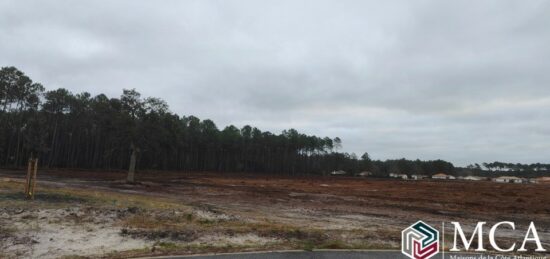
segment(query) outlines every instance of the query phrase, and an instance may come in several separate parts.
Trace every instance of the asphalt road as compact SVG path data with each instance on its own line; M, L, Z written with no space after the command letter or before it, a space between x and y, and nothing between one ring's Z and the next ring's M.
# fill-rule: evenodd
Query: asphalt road
M315 251L311 252L303 251L287 251L283 252L245 253L211 255L187 256L154 257L158 259L162 258L171 259L357 259L362 258L385 259L404 259L409 258L399 252L400 251ZM466 259L475 258L477 254L451 254L445 253L445 259L449 258ZM443 258L442 254L440 253L431 258L436 259ZM451 257L451 255L455 255L457 257Z

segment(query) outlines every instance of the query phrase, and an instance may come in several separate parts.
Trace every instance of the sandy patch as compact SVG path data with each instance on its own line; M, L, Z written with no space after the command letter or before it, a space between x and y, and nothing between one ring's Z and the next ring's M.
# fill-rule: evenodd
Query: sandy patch
M99 255L117 251L122 251L141 248L152 244L144 240L120 236L121 228L112 225L117 216L115 212L109 211L105 213L89 212L85 214L78 208L73 209L44 209L12 214L7 218L8 213L4 212L1 218L2 222L12 227L15 231L13 235L3 240L1 249L8 255L30 258L57 258L69 255Z

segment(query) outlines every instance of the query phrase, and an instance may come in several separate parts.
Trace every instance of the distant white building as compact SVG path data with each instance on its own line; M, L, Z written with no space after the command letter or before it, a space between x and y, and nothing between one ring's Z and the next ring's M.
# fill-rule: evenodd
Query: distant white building
M530 182L540 184L550 184L550 177L537 177L539 178L530 179Z
M472 176L467 176L460 178L464 180L476 181L480 181L487 180L487 178L486 177Z
M405 174L390 173L390 175L389 176L393 178L400 178L406 180L408 179L408 176Z
M415 180L419 180L428 178L428 176L427 175L423 175L413 174L412 176L411 174L411 179Z
M443 173L439 173L434 175L430 178L435 179L443 180L452 179L457 179L454 176L445 174Z
M372 172L368 171L364 171L360 173L357 175L364 177L368 176L372 176L373 174Z
M337 170L332 172L331 171L331 175L346 175L347 173L345 171L341 170Z
M526 179L521 178L513 176L502 176L491 179L495 182L504 183L522 183L526 182Z

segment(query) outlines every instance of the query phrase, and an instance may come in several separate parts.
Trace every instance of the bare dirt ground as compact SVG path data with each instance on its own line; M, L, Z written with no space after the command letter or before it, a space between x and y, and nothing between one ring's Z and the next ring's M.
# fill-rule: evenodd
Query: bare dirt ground
M478 221L487 221L489 226L496 222L506 220L515 221L517 230L500 234L506 242L521 241L530 221L534 221L542 240L550 241L550 185L524 184L503 184L488 182L458 181L409 181L340 177L288 177L239 174L173 172L138 172L138 184L130 185L121 180L125 178L124 172L97 172L70 170L39 171L37 193L35 201L26 201L22 197L24 171L0 170L0 254L8 258L22 258L97 257L120 258L137 256L279 249L345 248L367 248L399 249L402 229L420 219L439 228L443 222L447 222L446 235L452 234L448 221L459 221L467 229Z

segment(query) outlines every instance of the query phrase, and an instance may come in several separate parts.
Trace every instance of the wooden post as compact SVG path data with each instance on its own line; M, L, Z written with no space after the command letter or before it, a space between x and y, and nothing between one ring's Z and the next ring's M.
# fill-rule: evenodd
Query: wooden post
M28 197L28 196L30 188L30 184L32 168L32 157L28 162L28 168L26 178L25 191L25 195L27 199Z
M35 190L36 184L36 180L38 164L38 160L36 157L34 160L34 165L33 178L32 180L33 184L32 188L31 199L35 200L34 199Z
M30 159L29 159L27 175L25 189L25 194L27 199L34 199L35 188L36 184L36 179L38 163L38 159L34 159L32 158Z

